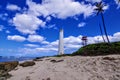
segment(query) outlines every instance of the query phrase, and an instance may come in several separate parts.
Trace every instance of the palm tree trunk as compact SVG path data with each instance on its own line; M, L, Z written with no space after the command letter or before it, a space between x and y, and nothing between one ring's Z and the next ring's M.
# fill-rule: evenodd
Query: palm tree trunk
M100 31L104 42L105 44L105 40L103 34L101 25L99 23Z
M106 27L105 24L103 13L101 11L101 15L103 24L105 35L107 39L108 43L110 43L107 33Z

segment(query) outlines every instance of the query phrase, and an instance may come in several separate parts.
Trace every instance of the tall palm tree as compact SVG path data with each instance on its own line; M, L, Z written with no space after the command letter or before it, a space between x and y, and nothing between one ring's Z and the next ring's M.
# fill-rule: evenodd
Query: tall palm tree
M120 2L120 0L118 0L118 5Z
M108 42L109 43L110 43L107 32L105 24L104 16L103 15L103 10L104 12L103 7L106 5L102 3L102 1L98 3L96 3L96 8L95 9L97 12L97 16L100 12L101 15L103 26L106 38Z
M105 40L103 34L102 28L100 24L99 23L100 31L104 42L105 44Z

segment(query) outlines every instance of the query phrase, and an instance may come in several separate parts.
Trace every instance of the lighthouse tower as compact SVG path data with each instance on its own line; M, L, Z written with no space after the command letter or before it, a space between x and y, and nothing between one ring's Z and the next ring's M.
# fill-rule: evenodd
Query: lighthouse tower
M64 35L63 29L61 29L59 35L59 47L58 51L59 49L58 54L60 55L64 54L64 45L63 36L64 38L63 33Z

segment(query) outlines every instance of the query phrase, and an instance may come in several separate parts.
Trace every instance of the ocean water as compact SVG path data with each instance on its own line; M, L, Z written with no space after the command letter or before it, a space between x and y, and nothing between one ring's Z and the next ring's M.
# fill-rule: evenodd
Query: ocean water
M24 57L18 58L14 58L2 57L4 58L0 58L0 62L4 62L15 61L20 61L31 60L35 58L31 57Z

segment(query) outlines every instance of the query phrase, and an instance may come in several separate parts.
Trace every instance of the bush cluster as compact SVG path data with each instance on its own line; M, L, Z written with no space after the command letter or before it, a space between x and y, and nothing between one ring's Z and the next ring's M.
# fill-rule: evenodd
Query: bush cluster
M104 43L92 44L85 46L81 48L77 51L72 54L72 55L76 55L89 56L94 56L103 55L116 54L120 54L120 42L115 42L108 44L109 43Z

